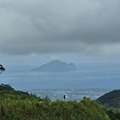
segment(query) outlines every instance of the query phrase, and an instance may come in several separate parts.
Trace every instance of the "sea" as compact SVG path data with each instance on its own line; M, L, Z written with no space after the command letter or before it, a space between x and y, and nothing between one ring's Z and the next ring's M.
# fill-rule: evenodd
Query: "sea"
M80 100L84 97L88 97L91 99L96 99L105 94L115 89L120 89L120 63L82 63L78 65L76 65L76 69L75 71L65 72L46 72L32 71L33 68L39 67L40 66L28 65L7 65L5 66L6 70L5 72L0 72L0 83L3 84L7 84L11 85L14 89L19 90L26 91L41 97L41 98L45 98L47 96L53 101L58 99L62 100L64 95L66 96L66 100L75 100L79 101Z

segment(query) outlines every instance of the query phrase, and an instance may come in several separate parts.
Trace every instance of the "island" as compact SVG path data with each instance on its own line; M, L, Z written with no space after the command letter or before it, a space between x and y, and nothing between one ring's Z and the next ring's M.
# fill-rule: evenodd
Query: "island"
M69 64L65 62L61 62L60 60L55 60L53 61L52 61L48 63L44 64L37 68L33 69L32 70L32 71L36 71L47 72L66 72L76 70L76 67L74 63L69 63Z

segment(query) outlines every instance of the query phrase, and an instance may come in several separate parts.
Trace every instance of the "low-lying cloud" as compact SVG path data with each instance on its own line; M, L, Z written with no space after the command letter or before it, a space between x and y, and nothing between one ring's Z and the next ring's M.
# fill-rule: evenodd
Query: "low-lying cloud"
M75 53L80 52L88 54L119 54L120 52L119 45L120 47L120 13L119 15L120 7L120 1L118 0L73 0L43 0L34 0L36 1L30 0L3 0L5 1L0 0L0 17L1 15L0 24L0 52L10 54L19 54L19 55L35 53L41 54L46 53L58 53L71 52Z

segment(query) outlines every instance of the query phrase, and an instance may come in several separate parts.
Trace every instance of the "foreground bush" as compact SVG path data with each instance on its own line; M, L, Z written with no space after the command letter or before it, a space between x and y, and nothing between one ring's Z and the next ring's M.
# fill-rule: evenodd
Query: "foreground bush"
M106 112L106 114L109 116L110 120L120 120L120 108L111 107L107 105L105 106Z
M52 102L50 101L48 97L41 99L41 98L34 95L31 95L27 93L25 93L21 91L16 91L13 89L6 90L6 86L4 90L0 90L0 120L109 120L108 116L106 115L105 111L101 105L100 105L95 101L93 101L87 98L83 98L83 100L79 102L75 101L65 101L59 100Z

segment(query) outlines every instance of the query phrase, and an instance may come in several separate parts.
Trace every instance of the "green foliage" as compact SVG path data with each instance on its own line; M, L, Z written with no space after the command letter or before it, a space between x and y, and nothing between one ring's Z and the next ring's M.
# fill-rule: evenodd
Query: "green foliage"
M105 106L106 112L106 113L109 117L111 120L120 120L120 108L114 108L109 106Z
M0 63L0 72L3 71L5 71L5 69Z
M40 98L35 95L29 94L25 92L13 90L14 89L8 90L4 89L6 90L0 90L0 120L110 120L105 112L105 109L99 104L95 101L93 101L87 98L85 98L81 101L77 102L78 101L66 101L58 100L51 102L49 98L47 97L43 99Z
M9 85L1 84L0 86L0 90L3 90L1 91L6 90L15 90Z
M97 99L101 104L106 105L106 104L112 107L114 107L118 108L116 107L120 108L120 90L115 90L113 91L112 91L108 93L107 93L104 95Z

